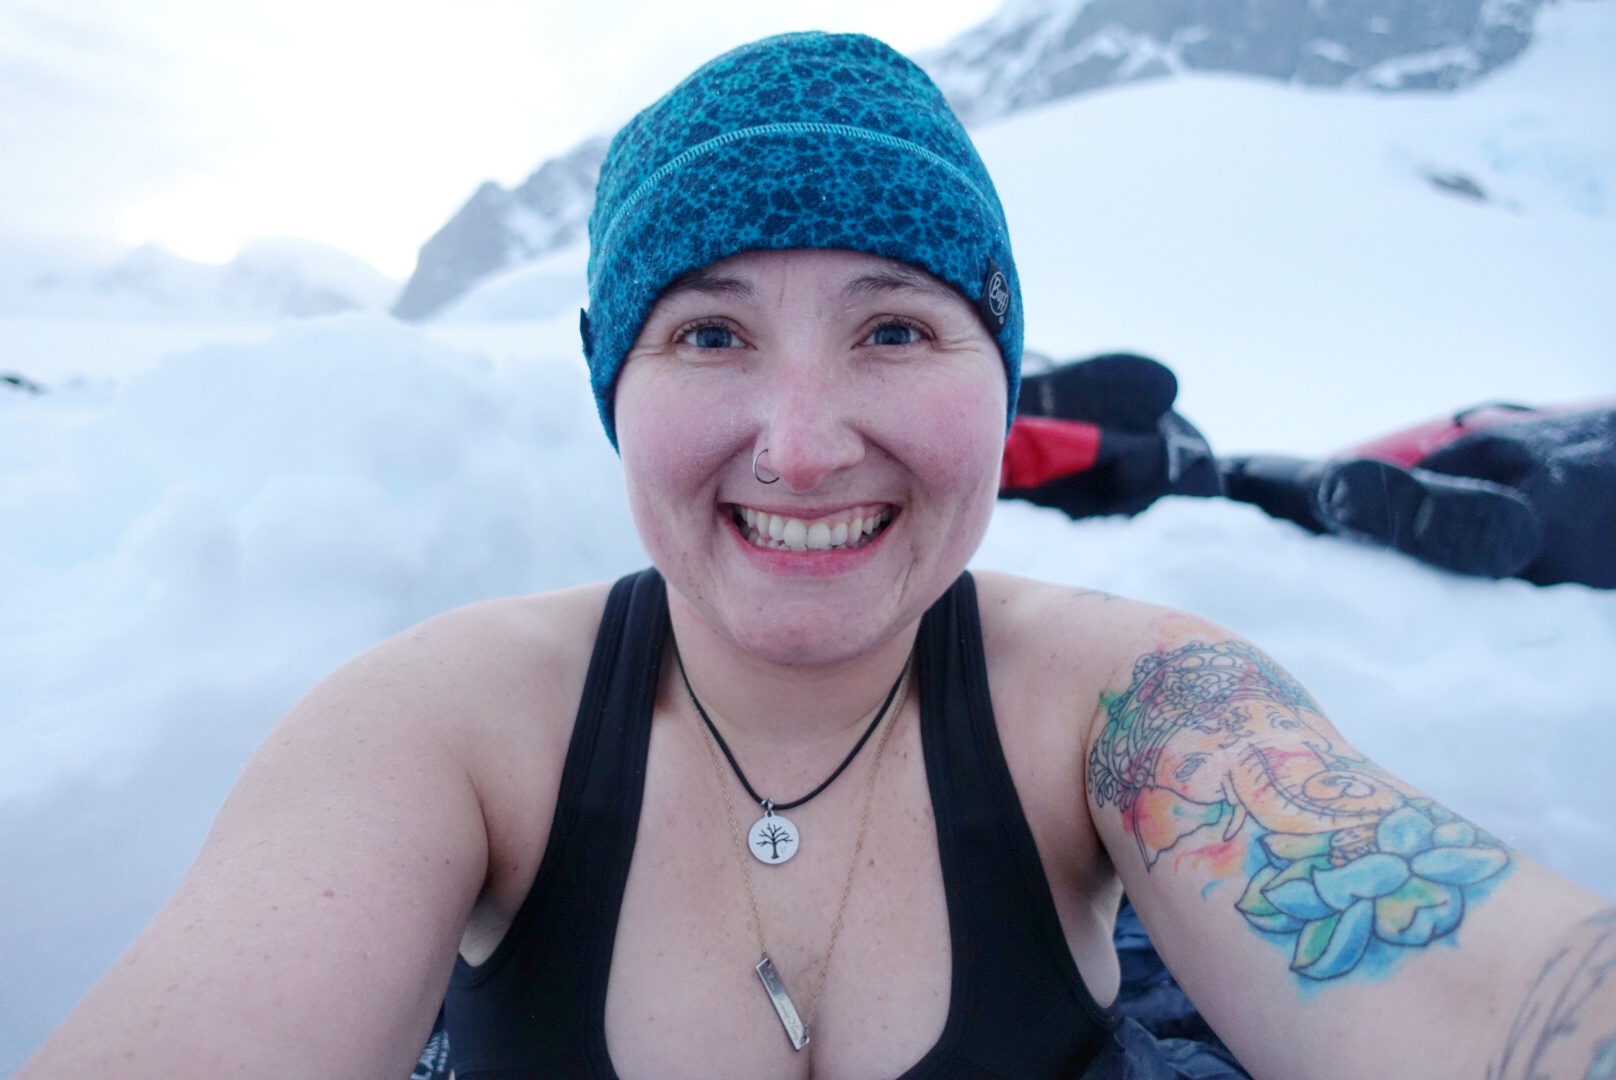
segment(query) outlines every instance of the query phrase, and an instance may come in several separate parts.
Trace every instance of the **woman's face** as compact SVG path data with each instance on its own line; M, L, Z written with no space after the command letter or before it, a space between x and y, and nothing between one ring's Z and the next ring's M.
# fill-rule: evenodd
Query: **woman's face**
M877 646L919 617L959 574L984 532L996 497L1006 411L1006 379L1000 353L971 306L945 283L902 263L845 251L794 250L740 254L682 279L663 293L630 352L616 390L616 421L632 513L652 560L672 586L718 634L764 660L793 664L834 663ZM757 469L769 485L753 476L754 455L767 448Z

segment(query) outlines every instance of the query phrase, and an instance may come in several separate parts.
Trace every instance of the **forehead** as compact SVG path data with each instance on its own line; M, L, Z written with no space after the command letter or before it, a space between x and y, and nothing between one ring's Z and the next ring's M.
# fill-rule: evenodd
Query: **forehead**
M836 250L791 249L745 252L684 274L668 285L658 297L658 306L683 296L725 296L741 299L759 299L786 287L806 288L820 294L847 299L905 291L945 301L969 305L965 297L950 285L922 269L902 262L859 252Z

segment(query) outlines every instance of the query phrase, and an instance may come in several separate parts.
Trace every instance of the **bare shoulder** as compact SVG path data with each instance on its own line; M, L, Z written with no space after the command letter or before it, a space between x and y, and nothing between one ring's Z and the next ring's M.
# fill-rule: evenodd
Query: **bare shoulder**
M512 695L527 695L537 690L561 691L582 680L610 586L600 583L555 592L473 603L424 621L371 649L335 672L310 695L315 701L334 696L380 703L395 698L441 722L451 722L512 704Z
M317 685L288 715L267 740L260 757L308 748L327 754L363 745L369 754L392 748L420 769L463 772L476 790L492 842L498 847L500 823L529 809L507 803L503 780L531 789L553 756L559 769L609 585L594 584L555 592L479 602L446 612L404 631L348 662Z
M24 1071L25 1076L139 1077L171 1075L173 1061L218 1063L206 1073L405 1076L429 1029L471 916L498 882L524 891L542 847L567 738L607 591L604 585L472 605L427 621L364 653L321 682L279 724L245 767L185 880L140 938Z
M527 891L543 851L574 720L610 585L599 583L554 592L474 603L432 618L390 639L335 673L304 704L323 728L342 715L357 717L365 729L349 737L382 740L395 725L404 727L403 737L438 755L441 769L464 773L474 791L486 840L487 863L473 928L490 922L496 937ZM329 705L346 701L352 706L333 710Z
M991 572L975 573L990 688L999 730L1020 791L1047 791L1063 815L1086 820L1086 760L1107 719L1106 704L1117 691L1129 685L1139 664L1191 641L1220 642L1234 638L1230 631L1189 613L1096 591Z
M1095 999L1109 1001L1118 986L1117 958L1111 946L1111 928L1121 888L1094 818L1087 790L1087 759L1093 741L1105 722L1104 696L1127 680L1137 660L1164 642L1201 634L1227 633L1184 613L1099 592L989 572L975 573L991 697L1002 747L1071 948Z
M975 576L990 671L996 667L1013 683L1030 688L1041 697L1063 689L1076 696L1067 699L1086 703L1085 718L1091 718L1099 706L1098 692L1125 679L1140 656L1192 638L1217 639L1232 637L1228 630L1192 614L1091 589L1034 580L996 572L976 572Z

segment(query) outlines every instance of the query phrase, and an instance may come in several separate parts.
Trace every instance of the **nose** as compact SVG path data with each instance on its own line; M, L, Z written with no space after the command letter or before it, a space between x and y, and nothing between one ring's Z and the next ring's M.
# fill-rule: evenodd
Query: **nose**
M760 466L761 476L778 475L783 486L796 494L815 490L836 474L857 464L864 456L865 442L857 424L857 389L852 387L848 371L826 357L803 356L786 358L771 367L768 398L753 454L768 448Z

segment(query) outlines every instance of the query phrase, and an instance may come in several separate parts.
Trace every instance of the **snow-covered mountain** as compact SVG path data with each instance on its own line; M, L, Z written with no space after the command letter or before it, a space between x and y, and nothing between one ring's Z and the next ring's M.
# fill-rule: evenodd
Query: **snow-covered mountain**
M994 16L938 50L918 57L967 124L979 125L1021 110L1110 85L1192 71L1235 72L1312 85L1383 90L1450 90L1467 84L1518 56L1529 45L1540 0L1146 0L1009 0ZM394 308L394 315L412 322L432 318L483 279L576 242L585 231L606 139L592 139L543 165L514 191L488 181L421 250L417 267ZM1463 177L1445 177L1461 194L1467 191Z
M0 312L29 316L147 320L255 321L328 315L343 311L384 309L398 291L398 283L355 256L313 241L277 238L252 241L230 262L218 266L186 259L152 244L118 254L61 244L11 240L0 243Z
M1140 0L1011 0L990 19L937 51L919 58L966 123L976 124L1040 104L1109 85L1189 71L1233 72L1314 85L1386 89L1452 89L1470 82L1519 55L1529 43L1538 0L1427 0L1418 4L1394 0Z
M571 245L583 237L594 200L594 189L608 140L595 137L544 164L513 191L486 181L465 205L422 247L416 269L392 310L397 317L413 322L433 316L480 279Z

